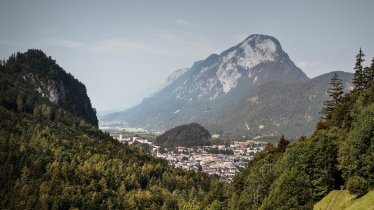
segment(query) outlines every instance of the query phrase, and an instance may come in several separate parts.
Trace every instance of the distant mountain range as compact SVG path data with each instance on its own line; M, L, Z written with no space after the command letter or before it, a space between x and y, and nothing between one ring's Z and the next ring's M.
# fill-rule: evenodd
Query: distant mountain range
M294 138L298 136L311 134L320 118L321 103L328 97L326 93L332 73L325 74L312 79L308 78L302 70L297 67L283 50L278 40L271 36L255 34L250 36L242 42L218 55L214 53L204 60L195 62L190 69L179 69L169 77L165 85L151 97L145 99L138 105L125 111L108 114L100 118L101 122L120 121L125 122L130 126L143 128L155 131L161 131L169 129L178 125L193 122L197 122L209 129L212 134L219 134L223 136L234 137L244 136L252 138L260 136L278 136L283 134L290 138ZM343 81L347 92L351 87L352 73L337 72Z

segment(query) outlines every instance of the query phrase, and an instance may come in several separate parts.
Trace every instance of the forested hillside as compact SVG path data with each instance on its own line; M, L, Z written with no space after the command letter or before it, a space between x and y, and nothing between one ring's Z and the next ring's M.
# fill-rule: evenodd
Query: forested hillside
M222 201L222 183L215 179L209 178L206 174L178 169L169 166L165 160L157 159L147 154L142 149L133 149L112 139L109 135L98 130L90 118L82 117L70 109L65 109L64 103L55 103L35 90L34 84L40 82L31 83L19 76L18 72L24 72L35 64L27 64L18 60L29 56L33 57L32 61L40 66L41 72L37 68L33 68L33 75L44 75L42 81L52 81L51 77L60 80L55 71L44 66L43 61L48 66L50 59L45 60L41 51L28 51L28 53L15 56L0 64L0 177L0 209L68 209L72 208L87 209L154 209L213 208ZM82 93L86 90L75 90Z
M6 106L10 107L12 106L17 107L20 111L33 112L32 108L35 103L35 96L39 95L62 108L96 126L98 125L96 111L92 106L85 87L80 81L74 78L71 74L67 73L50 57L40 50L32 49L24 53L17 53L10 56L7 60L2 62L1 80L3 95L2 100L6 100Z
M330 191L344 187L359 197L374 189L374 96L374 59L371 66L364 68L362 64L364 55L361 50L357 57L354 81L355 89L350 93L343 95L343 86L339 78L335 73L331 80L331 86L328 92L330 99L324 102L323 112L323 119L318 123L316 131L310 138L302 137L297 141L290 143L285 150L285 144L280 142L277 147L270 145L261 153L248 163L248 167L235 177L229 195L228 206L233 209L312 209L314 204L327 195Z
M155 144L165 147L188 146L186 147L200 146L204 146L211 145L212 141L211 136L208 130L207 130L202 126L197 123L191 123L189 124L181 125L171 129L159 136L155 140Z

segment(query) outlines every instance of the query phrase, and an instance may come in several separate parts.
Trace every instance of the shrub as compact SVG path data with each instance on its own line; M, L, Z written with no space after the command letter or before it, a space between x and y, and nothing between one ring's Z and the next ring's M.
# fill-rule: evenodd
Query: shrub
M354 194L358 196L359 197L367 193L368 191L368 185L367 181L363 178L359 176L354 176L348 180L347 187L351 194Z

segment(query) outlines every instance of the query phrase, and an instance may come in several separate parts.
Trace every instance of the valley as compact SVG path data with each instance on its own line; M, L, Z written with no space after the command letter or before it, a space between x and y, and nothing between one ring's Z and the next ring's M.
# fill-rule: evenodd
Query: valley
M374 2L370 0L348 1L299 1L289 0L249 1L245 0L229 1L215 0L193 1L114 1L50 1L40 0L26 1L0 1L0 210L92 210L347 210L374 210L374 30L372 26Z
M142 148L147 152L155 157L167 160L170 165L178 168L182 168L186 170L201 171L211 176L219 177L220 180L224 181L231 182L233 177L241 170L245 168L249 160L253 159L256 154L264 150L267 142L249 140L233 141L213 140L213 145L207 146L195 146L191 147L179 146L171 148L160 147L152 142L155 138L155 134L139 132L123 132L123 130L105 129L103 130L107 132L121 143L132 146L136 148Z
M0 157L1 176L5 178L0 182L1 208L8 209L66 209L70 208L89 209L113 208L118 209L185 209L226 209L310 209L321 200L323 207L330 197L323 199L331 191L346 186L352 196L349 202L353 206L361 206L366 200L359 197L371 194L373 187L372 162L374 118L374 59L370 67L362 67L363 52L360 48L355 67L356 71L352 83L354 87L350 92L344 93L346 82L340 79L341 72L332 72L327 92L328 98L322 102L321 117L311 137L303 136L294 141L289 141L283 136L275 143L258 142L258 138L249 138L244 135L234 141L219 133L211 134L208 129L196 122L179 125L157 134L138 127L132 127L125 120L102 124L113 130L99 130L97 117L83 84L65 71L41 50L30 50L12 55L0 65L0 121ZM260 123L258 129L266 129L266 123ZM277 138L272 133L266 137ZM247 122L246 127L252 126Z

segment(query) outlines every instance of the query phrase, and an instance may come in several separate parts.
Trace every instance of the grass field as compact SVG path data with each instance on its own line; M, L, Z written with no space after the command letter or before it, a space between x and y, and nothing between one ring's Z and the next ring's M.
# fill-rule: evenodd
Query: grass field
M128 127L130 128L122 128L122 131L126 132L135 133L141 133L146 131L142 128L132 128Z
M332 191L320 201L316 204L314 206L314 210L374 210L374 191L370 191L365 195L361 197L356 199L356 196L349 193L348 189L343 191L333 190L335 191Z

